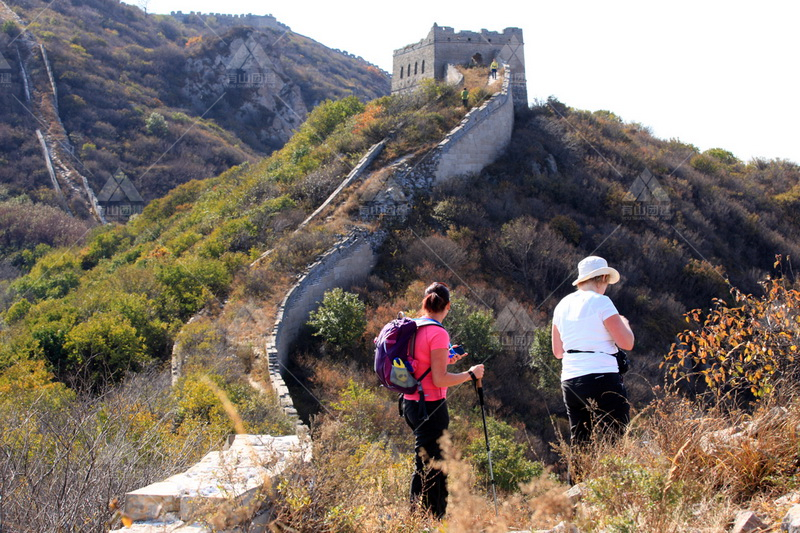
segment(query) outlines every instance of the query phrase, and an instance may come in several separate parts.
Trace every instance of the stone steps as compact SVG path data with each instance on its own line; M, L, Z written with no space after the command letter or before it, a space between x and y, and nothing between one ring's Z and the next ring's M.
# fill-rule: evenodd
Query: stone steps
M272 482L294 459L310 460L310 448L301 442L297 435L278 437L267 435L235 435L224 450L210 452L199 462L184 472L128 493L125 499L124 514L135 522L133 527L116 530L120 533L178 531L183 533L207 531L193 522L212 516L215 523L235 524L250 519L261 507L272 488Z

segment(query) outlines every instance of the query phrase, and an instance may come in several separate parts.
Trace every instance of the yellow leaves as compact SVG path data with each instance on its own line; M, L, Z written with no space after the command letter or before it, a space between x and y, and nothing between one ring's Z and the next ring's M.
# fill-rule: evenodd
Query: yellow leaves
M674 380L689 380L699 371L709 388L708 393L722 399L732 390L749 391L757 398L763 398L774 389L768 382L771 376L781 373L794 363L800 342L800 292L786 289L781 280L768 280L764 286L765 296L758 297L733 290L732 294L736 303L732 306L722 300L716 300L712 309L704 313L700 310L693 310L684 315L686 322L697 326L678 335L679 343L673 344L665 360L672 364L666 368ZM695 365L686 365L687 359Z

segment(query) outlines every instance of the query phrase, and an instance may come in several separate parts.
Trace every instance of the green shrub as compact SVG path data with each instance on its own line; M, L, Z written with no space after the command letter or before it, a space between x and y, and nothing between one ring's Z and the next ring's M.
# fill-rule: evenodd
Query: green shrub
M187 318L202 307L209 298L222 296L230 284L231 276L225 267L222 261L214 259L203 259L192 257L172 264L168 264L161 267L156 274L156 278L166 286L165 297L175 302L180 311L181 318Z
M340 391L340 401L332 403L331 408L339 414L339 420L343 424L344 438L371 441L377 440L384 429L382 419L385 414L385 406L372 387L366 387L350 379L347 388Z
M98 264L101 260L111 258L118 251L129 246L132 240L124 227L119 226L117 227L109 227L108 230L95 236L81 253L81 267L85 270L91 269Z
M354 346L365 333L366 325L366 307L356 294L344 292L340 287L325 292L322 303L316 311L311 311L308 323L315 331L314 335L321 337L325 342L341 350Z
M680 510L683 496L683 482L670 480L663 469L651 469L635 462L627 457L605 457L600 462L600 474L587 482L588 492L587 501L602 510L603 523L596 526L609 525L612 531L636 531L646 523L649 531L661 531L666 529L658 526L676 522L674 513Z
M704 154L700 154L691 158L690 165L697 170L706 174L715 175L721 170L720 162L715 158Z
M86 386L101 387L121 380L127 372L134 372L143 368L149 361L146 352L144 340L126 318L120 318L116 313L100 313L77 325L67 334L64 348L67 353L68 363L71 374L82 377Z
M165 118L162 114L153 111L146 120L145 124L148 134L163 138L168 132L168 125Z
M526 456L525 447L514 439L516 430L511 425L487 415L486 422L492 456L492 463L495 482L499 488L509 491L517 491L520 483L526 483L543 474L544 468L540 462L529 460ZM475 465L482 474L485 480L489 481L489 469L485 438L481 438L477 433L466 449L466 458ZM473 426L483 434L483 428L479 413L475 413L476 421Z
M4 33L13 38L17 36L20 32L19 28L13 20L9 19L9 20L4 21L0 29Z
M245 383L232 382L215 373L193 372L179 379L172 393L173 403L176 407L175 422L180 433L199 426L203 428L203 432L215 435L217 440L228 434L243 430L250 433L266 433L277 435L292 433L293 425L285 415L274 397L271 400ZM232 410L226 409L225 402L230 402L229 406Z
M501 352L501 346L495 326L495 321L491 310L480 310L463 298L457 297L452 300L451 309L446 322L453 344L459 344L464 346L469 354L477 360L485 360Z
M19 279L12 284L12 288L23 296L37 299L58 298L63 297L80 284L80 266L76 256L69 252L55 251L40 259L31 270L29 274Z
M549 225L551 229L552 229L562 236L566 241L576 245L580 243L582 234L578 225L573 219L568 216L562 215L557 215L550 220Z
M172 254L177 257L181 255L202 239L201 235L193 231L187 231L167 242L166 247L171 250Z
M560 369L561 365L560 361L553 356L552 347L552 336L551 323L548 326L543 328L539 328L534 331L534 339L530 347L529 353L531 366L535 372L534 387L544 392L555 394L560 394Z
M10 324L18 321L25 317L32 305L28 300L23 298L12 305L7 311L5 316L5 320Z
M714 148L706 150L703 154L714 158L726 165L733 165L741 162L732 152L725 150L721 148Z

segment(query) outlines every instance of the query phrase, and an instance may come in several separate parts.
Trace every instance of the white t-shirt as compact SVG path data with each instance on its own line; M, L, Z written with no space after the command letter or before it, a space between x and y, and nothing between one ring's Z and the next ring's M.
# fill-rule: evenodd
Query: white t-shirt
M561 381L593 373L615 373L619 371L617 361L614 355L618 350L611 335L605 327L604 321L610 317L619 314L610 298L589 290L578 290L561 300L554 310L553 322L559 331L564 349L562 364ZM596 353L567 353L568 350L585 350Z

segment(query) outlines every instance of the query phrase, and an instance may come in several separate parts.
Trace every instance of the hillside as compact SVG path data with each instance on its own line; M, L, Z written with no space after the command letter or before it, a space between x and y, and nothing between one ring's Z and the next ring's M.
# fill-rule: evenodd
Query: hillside
M137 8L114 1L69 1L52 4L35 0L24 0L0 5L0 45L5 71L0 118L0 180L12 197L25 194L38 202L58 205L34 130L42 128L53 151L73 173L85 176L96 194L118 170L125 173L147 203L186 181L211 177L244 162L253 162L281 147L320 101L354 95L365 101L389 93L388 76L364 61L326 47L283 26L248 28L199 17L176 18L166 15L147 15ZM89 217L86 194L71 194L69 179L61 177L67 206L79 217ZM55 88L51 85L39 44L47 51ZM26 67L32 99L28 102L20 62ZM42 107L56 93L54 106Z
M0 355L0 388L20 401L2 403L10 461L53 490L37 493L24 484L15 485L20 502L39 502L40 493L59 500L63 507L84 506L94 525L102 522L102 506L110 497L180 468L233 429L213 391L225 389L250 428L274 431L286 430L274 404L259 404L242 389L244 374L263 378L258 352L282 298L300 272L353 226L389 233L373 276L366 285L350 288L364 304L366 322L352 345L344 346L312 336L296 347L298 366L291 371L314 396L301 409L316 416L317 461L298 471L277 502L282 524L345 532L362 523L385 526L384 507L402 514L410 439L390 395L376 389L369 369L371 336L399 310L415 310L421 287L433 279L449 283L457 297L448 326L487 366L486 390L501 496L515 512L560 486L551 478L520 496L516 486L548 468L565 480L564 421L555 365L548 353L548 318L556 301L569 291L575 262L589 253L601 254L620 270L624 281L610 293L638 335L633 371L625 378L637 409L654 425L641 427L642 435L659 431L657 409L690 423L686 411L702 412L703 404L675 408L657 387L665 383L660 365L684 323L683 314L695 307L710 308L713 297L734 304L731 285L760 297L766 275L792 274L789 261L800 243L796 207L800 168L784 161L739 161L721 148L702 153L689 144L655 139L643 126L622 121L611 113L573 110L555 100L518 113L509 151L479 175L455 180L417 196L410 218L401 224L360 219L360 210L374 190L416 165L464 115L454 89L430 84L414 95L385 97L364 105L353 97L317 107L287 145L263 161L241 165L211 179L186 183L153 202L131 224L96 229L82 249L56 249L31 258L31 271L6 289ZM123 455L103 456L105 473L119 473L90 504L81 503L81 494L58 495L57 487L72 476L92 477L77 464L47 473L47 465L22 461L31 450L61 450L60 434L76 434L83 447L84 432L126 444ZM487 474L473 392L463 386L453 391L453 445L462 453L461 508L486 506L485 499L469 500ZM308 228L293 231L339 182L371 144L387 137L389 143L368 177ZM642 216L631 211L636 180L648 169L666 195L652 194L663 209ZM602 463L610 480L619 471L672 498L662 475L619 463ZM162 383L174 340L191 356L178 385L172 391ZM526 311L536 328L520 332L528 343L519 344L500 319L509 308ZM78 411L82 401L96 409L78 432L56 413L65 405ZM724 505L767 497L766 485L756 475ZM51 517L41 504L14 507L17 519L44 524ZM667 433L654 439L668 456L651 460L662 467L680 452ZM154 372L149 397L131 395L141 371ZM790 486L782 470L763 469L774 482L768 494ZM425 517L413 516L392 530L422 530ZM787 327L780 343L800 341L797 332ZM764 337L759 332L748 339L757 354ZM142 433L152 438L145 447L134 446ZM547 519L570 514L561 505ZM688 503L676 517L692 519ZM275 252L248 268L251 262L270 249ZM163 451L181 449L180 462ZM661 510L675 511L666 495ZM687 484L694 470L679 471ZM707 461L724 460L706 450ZM695 486L681 485L693 499ZM518 516L507 523L530 525Z

